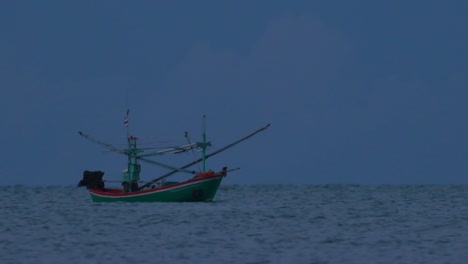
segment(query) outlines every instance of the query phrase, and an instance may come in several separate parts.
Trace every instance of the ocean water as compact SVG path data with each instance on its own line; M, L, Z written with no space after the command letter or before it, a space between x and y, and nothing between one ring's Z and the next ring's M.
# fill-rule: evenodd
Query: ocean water
M86 189L71 187L32 187L16 186L0 187L0 263L468 263L468 185L412 185L404 186L388 185L376 186L354 185L311 185L307 186L291 185L224 185L219 190L213 203L93 203Z

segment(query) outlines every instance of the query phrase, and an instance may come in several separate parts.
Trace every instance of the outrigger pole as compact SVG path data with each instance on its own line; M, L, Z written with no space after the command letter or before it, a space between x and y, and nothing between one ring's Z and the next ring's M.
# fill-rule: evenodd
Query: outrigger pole
M270 125L271 124L269 124L265 126L240 139L220 149L205 156L196 160L181 167L163 175L153 180L152 180L138 188L138 190L140 190L147 187L156 182L174 174L178 172L196 164L202 161L205 162L205 160L226 150L246 140L262 131L267 129Z

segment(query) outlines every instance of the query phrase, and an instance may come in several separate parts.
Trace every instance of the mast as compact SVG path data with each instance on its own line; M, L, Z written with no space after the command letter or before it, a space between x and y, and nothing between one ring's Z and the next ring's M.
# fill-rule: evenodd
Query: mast
M203 115L202 130L203 130L202 135L202 142L197 142L197 146L201 148L202 150L202 156L200 160L201 160L202 165L202 169L201 173L206 172L206 159L208 158L206 155L206 150L208 146L211 146L211 142L207 141L206 140L206 117L207 116Z
M138 162L138 153L142 152L142 150L137 149L137 143L136 145L137 138L133 136L129 136L127 140L128 140L128 148L125 152L128 158L128 163L127 170L123 172L123 180L124 190L129 192L138 190L138 181L140 180L140 176L141 166Z
M124 124L126 128L127 136L127 140L129 137L129 109L127 108L126 116L124 118Z
M207 148L206 141L206 124L205 119L206 121L205 115L203 115L203 131L202 138L203 142L202 153L202 172L206 172L206 146Z
M140 178L140 174L141 168L140 164L138 164L138 153L142 152L142 150L137 149L137 137L129 135L129 109L127 109L126 115L124 119L124 124L126 128L128 148L125 152L128 158L127 170L123 172L123 180L124 190L129 192L138 190L138 182Z

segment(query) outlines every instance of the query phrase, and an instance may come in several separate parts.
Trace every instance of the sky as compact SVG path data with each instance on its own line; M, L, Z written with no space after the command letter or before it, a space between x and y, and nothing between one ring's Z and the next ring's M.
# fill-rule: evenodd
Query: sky
M464 1L367 1L117 1L6 1L0 9L0 141L3 151L0 161L0 185L24 185L45 186L78 184L84 170L105 170L105 179L119 181L127 159L83 138L76 132L82 131L104 142L123 147L127 131L122 123L126 110L130 108L129 133L138 137L142 146L168 146L187 143L183 133L188 130L191 141L201 140L202 116L206 114L206 133L213 146L209 152L228 144L269 123L271 128L207 161L207 168L217 170L223 167L241 168L226 177L225 184L468 184L468 3ZM160 158L173 165L183 165L200 156L198 151ZM166 169L143 164L141 180L150 180L164 173Z

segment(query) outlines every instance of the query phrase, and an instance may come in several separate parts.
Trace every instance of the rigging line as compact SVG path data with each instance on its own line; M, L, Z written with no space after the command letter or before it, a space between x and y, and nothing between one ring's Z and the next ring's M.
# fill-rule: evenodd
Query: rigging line
M267 129L270 125L271 124L267 124L267 125L261 128L242 138L214 152L209 154L210 155L206 155L205 159L220 153L252 137L262 131ZM174 174L178 172L178 170L174 170L161 176L138 188L140 190L150 185L150 184L158 181ZM179 168L180 169L185 169L189 167L202 161L204 159L200 158Z
M196 143L192 143L194 144L170 148L161 150L154 152L139 155L138 157L144 157L160 155L169 154L176 154L180 153L185 152L196 147Z
M90 141L99 145L107 147L110 150L118 153L125 154L123 150L117 148L112 145L98 140L93 138L90 136L80 131L78 131L79 135L85 138Z
M163 163L157 162L153 160L150 160L145 158L137 157L139 160L156 165L169 169L174 170L176 170L180 172L183 172L191 174L195 174L196 172L194 171L186 170L183 168L179 168L168 165Z

